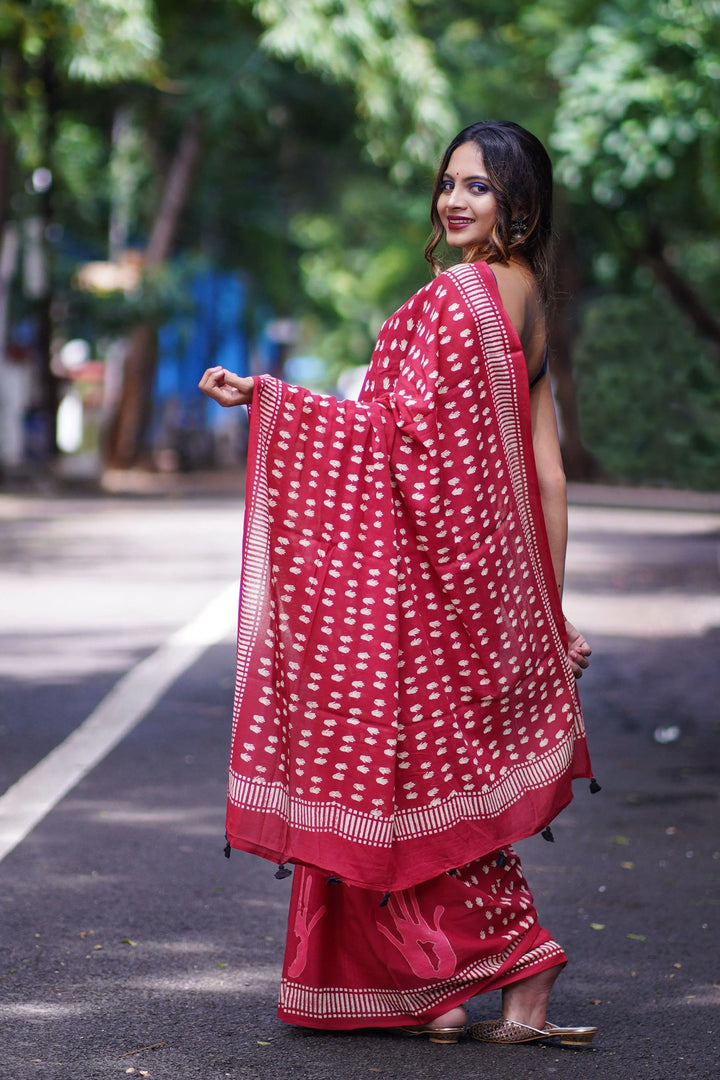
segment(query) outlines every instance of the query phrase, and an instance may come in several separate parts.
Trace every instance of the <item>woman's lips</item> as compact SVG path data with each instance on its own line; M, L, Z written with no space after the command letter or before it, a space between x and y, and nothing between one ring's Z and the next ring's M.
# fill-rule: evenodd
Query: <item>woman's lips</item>
M463 218L447 218L447 228L450 230L458 230L466 228L469 225L473 224L473 219Z

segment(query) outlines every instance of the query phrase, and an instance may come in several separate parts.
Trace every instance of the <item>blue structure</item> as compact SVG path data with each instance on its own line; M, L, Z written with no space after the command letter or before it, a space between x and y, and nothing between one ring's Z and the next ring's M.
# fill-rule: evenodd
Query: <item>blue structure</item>
M247 373L250 365L250 352L246 330L248 293L247 286L239 274L207 271L193 278L190 290L191 310L178 315L161 327L158 334L158 357L153 393L153 421L151 439L154 451L173 451L180 469L196 468L216 463L218 442L226 443L225 456L236 457L232 450L228 454L227 443L236 446L237 456L241 456L244 444L244 410L224 410L198 392L198 381L206 367L221 365L240 373Z

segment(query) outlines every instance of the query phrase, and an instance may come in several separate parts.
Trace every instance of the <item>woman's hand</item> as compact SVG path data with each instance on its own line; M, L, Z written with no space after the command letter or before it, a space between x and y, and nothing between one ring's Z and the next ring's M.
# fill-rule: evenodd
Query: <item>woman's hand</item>
M206 370L199 383L199 389L208 396L224 407L230 407L251 404L254 382L253 377L242 377L221 367L214 367Z
M568 655L576 679L579 679L582 675L583 670L589 666L589 657L591 654L591 649L584 637L566 618L565 625L568 638Z

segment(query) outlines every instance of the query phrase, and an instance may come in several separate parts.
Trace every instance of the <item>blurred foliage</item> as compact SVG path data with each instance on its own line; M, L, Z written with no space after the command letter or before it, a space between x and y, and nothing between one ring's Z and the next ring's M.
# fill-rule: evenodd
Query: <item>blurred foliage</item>
M575 355L581 422L588 448L597 455L607 473L616 480L703 489L716 487L720 457L720 367L709 358L707 345L695 335L679 313L643 281L634 295L606 294L587 305Z
M689 148L710 153L717 166L717 146L720 129L720 4L715 0L627 0L600 6L594 21L564 38L550 57L550 69L562 86L551 143L561 153L557 179L572 189L589 182L593 199L607 206L621 206L630 192L649 191L678 175L686 184ZM702 188L708 183L713 195L717 193L718 169L711 178L699 171L691 178Z
M447 132L457 127L457 117L447 76L435 61L434 42L417 30L412 3L405 0L256 0L254 10L268 28L263 37L263 46L277 56L298 61L332 82L353 87L362 140L372 161L387 166L395 180L407 180L417 164L423 167L438 154L447 142Z
M570 324L578 330L577 363L583 433L609 478L713 486L719 471L717 374L720 351L720 0L398 0L0 0L0 218L45 215L55 259L53 306L56 336L83 334L98 342L136 318L162 319L180 300L186 267L203 263L242 271L251 279L256 308L298 318L304 333L297 350L322 356L334 366L367 361L380 323L429 276L421 254L429 229L428 196L438 155L459 127L484 116L515 119L537 133L556 155L558 208ZM134 295L98 299L73 288L78 265L145 245L159 214L165 184L185 128L194 117L200 120L202 147L174 240L178 268L156 267ZM53 174L49 191L34 183L38 168ZM13 151L14 167L3 179L3 145Z

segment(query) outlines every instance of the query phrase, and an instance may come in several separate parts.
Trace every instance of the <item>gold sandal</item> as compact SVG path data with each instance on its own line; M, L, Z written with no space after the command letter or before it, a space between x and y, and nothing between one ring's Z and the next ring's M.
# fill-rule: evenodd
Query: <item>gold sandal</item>
M464 1030L463 1026L433 1028L428 1024L423 1025L385 1028L391 1033L406 1036L416 1036L427 1035L430 1042L441 1044L453 1044L458 1042Z
M547 1022L542 1030L505 1018L498 1020L477 1022L468 1028L468 1034L477 1041L502 1044L517 1044L559 1037L562 1045L587 1045L591 1043L598 1029L594 1027L562 1027Z

